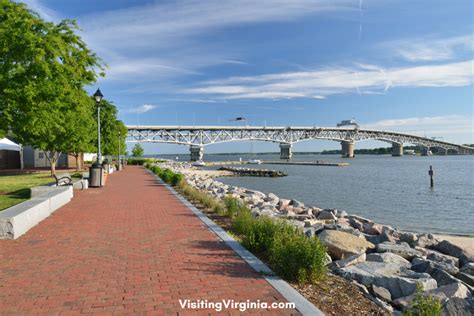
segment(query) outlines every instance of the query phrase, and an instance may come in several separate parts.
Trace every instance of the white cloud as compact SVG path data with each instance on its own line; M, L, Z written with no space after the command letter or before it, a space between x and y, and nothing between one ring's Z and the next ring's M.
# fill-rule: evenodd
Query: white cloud
M320 98L330 95L357 91L361 93L383 93L392 87L442 87L465 86L472 84L473 80L473 60L453 63L384 69L374 65L357 65L351 68L345 67L338 67L302 72L291 72L242 77L232 77L224 79L203 82L200 86L183 90L187 93L217 95L224 99L260 99L297 98L305 97L310 98Z
M143 105L135 107L136 108L130 108L125 112L132 113L136 113L140 114L148 112L158 107L156 105L144 104Z
M361 128L373 129L380 130L395 131L422 136L433 137L442 137L446 141L456 141L460 139L466 143L470 143L474 142L474 116L448 115L446 116L422 117L415 117L399 119L388 119L366 124L361 124Z
M474 50L474 43L472 35L462 35L464 36L459 36L443 38L428 38L430 37L408 39L393 41L382 44L383 48L394 52L398 56L405 60L413 62L418 61L437 61L453 59L458 55L465 52L470 53Z
M129 75L143 74L150 78L155 78L158 74L175 75L184 75L186 71L196 72L205 67L224 64L246 65L241 55L244 50L221 45L217 42L205 41L200 40L200 36L207 36L211 33L232 26L275 21L289 21L305 16L336 11L352 12L357 10L357 6L352 0L259 0L230 0L226 1L216 0L182 0L178 1L155 2L145 5L135 6L79 17L79 24L83 30L82 36L91 48L110 65L107 75L114 79L128 79ZM151 64L150 69L146 64Z

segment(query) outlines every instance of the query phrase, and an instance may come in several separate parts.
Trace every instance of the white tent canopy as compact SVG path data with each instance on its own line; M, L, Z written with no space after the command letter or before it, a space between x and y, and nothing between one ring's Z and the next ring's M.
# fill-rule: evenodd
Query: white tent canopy
M17 151L21 151L21 146L13 142L6 138L2 138L1 140L0 138L0 150L8 150Z

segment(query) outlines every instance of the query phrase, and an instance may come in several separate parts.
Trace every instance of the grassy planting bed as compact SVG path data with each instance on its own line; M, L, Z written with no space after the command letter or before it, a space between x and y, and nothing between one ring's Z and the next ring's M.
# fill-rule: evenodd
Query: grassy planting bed
M50 172L48 171L46 172L41 172L28 174L12 175L6 175L0 176L0 211L22 202L30 198L30 188L35 186L44 185L49 183L54 182L54 178L50 176Z
M389 313L367 298L361 290L356 285L328 272L325 263L326 248L320 243L318 238L308 238L300 230L295 228L283 220L275 220L265 217L253 218L249 209L238 199L228 197L223 201L218 200L204 192L188 185L183 176L168 169L162 169L149 163L143 164L179 192L217 224L223 228L245 247L272 268L274 272L287 281L299 292L327 315L389 315Z

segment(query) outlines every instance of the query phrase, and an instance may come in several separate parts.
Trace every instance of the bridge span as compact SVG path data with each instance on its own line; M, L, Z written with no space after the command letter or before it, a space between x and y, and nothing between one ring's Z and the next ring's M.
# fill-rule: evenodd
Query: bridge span
M392 144L392 156L402 156L404 143L420 146L422 155L428 155L430 148L441 148L446 155L449 150L454 151L458 154L474 154L474 148L424 137L396 132L354 128L310 127L278 127L256 126L130 126L128 128L127 142L143 142L177 144L190 146L191 160L195 161L202 159L204 152L204 146L212 144L235 141L263 141L279 143L281 159L290 159L292 155L292 145L298 142L315 139L333 140L341 143L342 156L346 158L354 157L355 142L369 140L379 140Z

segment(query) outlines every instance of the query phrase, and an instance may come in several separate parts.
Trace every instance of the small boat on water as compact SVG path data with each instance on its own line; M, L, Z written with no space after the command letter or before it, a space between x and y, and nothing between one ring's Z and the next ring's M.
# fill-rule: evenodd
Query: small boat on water
M262 162L261 160L257 159L249 159L247 162L247 164L261 164Z
M193 161L192 166L201 167L205 166L206 165L204 161L203 160L199 160L194 162Z

